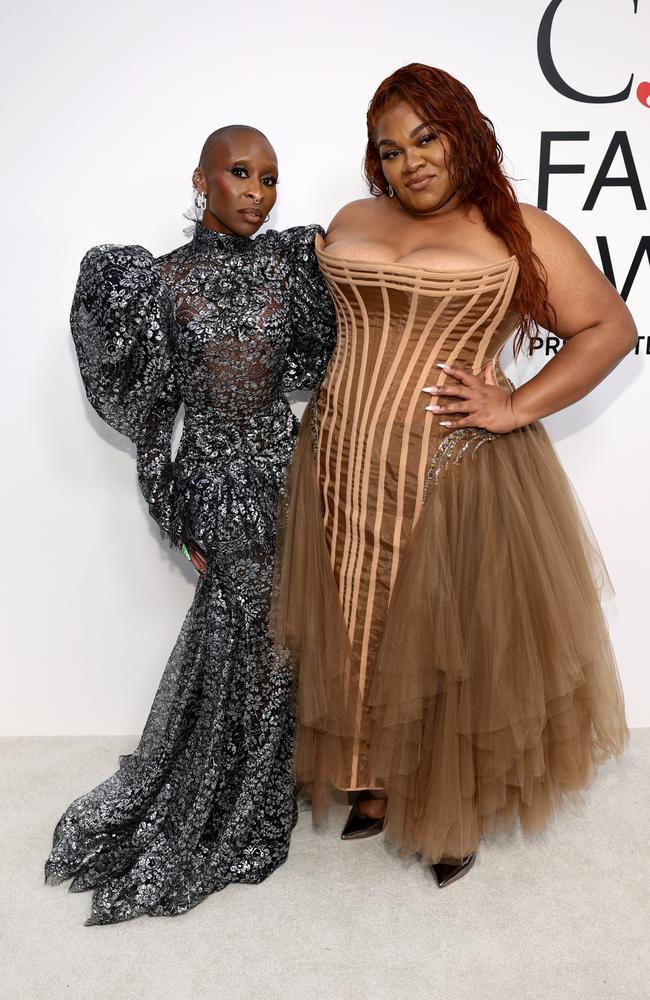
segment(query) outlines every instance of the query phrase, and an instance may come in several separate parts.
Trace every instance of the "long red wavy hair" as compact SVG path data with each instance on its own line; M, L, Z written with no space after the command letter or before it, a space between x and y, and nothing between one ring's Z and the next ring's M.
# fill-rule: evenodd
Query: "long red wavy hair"
M519 265L517 300L522 319L515 340L515 354L519 351L527 339L531 353L533 339L538 333L538 323L552 329L555 321L554 311L549 301L545 268L533 250L530 235L525 225L514 189L503 169L503 151L496 137L493 122L480 112L474 97L467 87L444 70L413 62L399 69L380 84L370 103L367 116L368 138L364 163L364 173L373 195L388 194L388 183L383 174L380 156L374 139L379 116L401 100L411 105L427 125L449 138L452 150L449 171L464 205L475 205L481 210L487 228L504 241L511 254L516 255Z

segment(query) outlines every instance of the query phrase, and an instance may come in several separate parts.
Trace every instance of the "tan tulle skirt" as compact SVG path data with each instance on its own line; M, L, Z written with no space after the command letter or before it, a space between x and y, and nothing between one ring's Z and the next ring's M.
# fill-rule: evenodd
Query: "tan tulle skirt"
M426 861L462 857L477 849L482 835L519 824L525 833L541 829L565 801L579 801L601 761L622 753L628 736L622 693L599 598L608 577L548 436L539 424L496 437L476 447L449 449L448 461L438 468L400 564L369 689L362 695L325 539L307 412L287 482L286 509L281 515L272 625L276 641L291 648L298 669L296 770L298 779L310 788L316 821L324 816L328 787L338 787L363 713L371 719L369 763L373 786L384 786L388 796L385 836L407 854L420 854Z

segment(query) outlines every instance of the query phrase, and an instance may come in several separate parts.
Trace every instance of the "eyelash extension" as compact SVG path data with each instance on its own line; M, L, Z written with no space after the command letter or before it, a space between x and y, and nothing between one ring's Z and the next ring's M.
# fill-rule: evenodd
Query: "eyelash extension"
M230 168L230 172L235 176L241 177L241 171L247 179L248 175L249 176L246 168L240 165L236 165ZM278 178L274 177L267 177L262 179L267 186L271 186L275 187L279 182ZM267 184L267 181L270 181L270 184Z
M438 137L437 133L431 132L423 136L419 139L419 144L426 143L436 140ZM380 155L382 160L387 160L393 157L398 151L396 150L391 150L386 153Z

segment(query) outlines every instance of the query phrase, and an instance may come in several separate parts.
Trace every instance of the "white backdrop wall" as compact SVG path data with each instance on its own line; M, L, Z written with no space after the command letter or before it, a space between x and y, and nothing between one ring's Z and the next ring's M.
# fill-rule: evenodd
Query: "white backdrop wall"
M600 0L467 1L456 5L430 0L306 5L280 0L235 4L72 0L29 0L4 7L2 18L3 167L6 173L2 264L4 312L3 388L4 426L2 646L5 682L0 732L11 734L138 733L194 590L193 570L162 543L138 493L132 449L93 414L83 395L66 323L80 256L97 242L141 243L158 254L183 242L181 213L190 203L190 178L203 139L214 127L234 121L253 123L268 133L279 154L281 181L273 222L277 228L329 219L342 203L365 194L360 174L367 102L380 79L405 62L420 61L444 67L467 83L495 125L523 200L537 202L542 132L583 134L550 142L550 163L584 166L584 171L549 175L548 210L576 233L599 264L597 236L606 237L619 290L650 223L638 193L650 200L650 110L646 105L650 0ZM640 346L591 397L546 421L604 552L617 595L606 605L632 725L650 725L649 640L646 581L649 573L647 406L650 384L645 351L650 339L650 250L641 261L627 300L639 325ZM551 53L559 74L579 92L600 97L616 94L634 77L628 98L593 104L561 95L544 77L537 55L537 29L548 6L557 8L551 34ZM583 207L615 132L624 134L604 179L621 178L627 183L601 186L592 210ZM533 360L513 369L516 382L529 377L552 347L542 343Z

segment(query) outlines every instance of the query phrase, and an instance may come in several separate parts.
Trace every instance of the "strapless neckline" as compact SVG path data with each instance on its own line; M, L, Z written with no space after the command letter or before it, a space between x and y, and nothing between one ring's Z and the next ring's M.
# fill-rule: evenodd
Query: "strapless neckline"
M508 258L475 268L468 269L446 270L410 264L405 264L398 261L373 261L365 259L345 257L328 253L323 238L320 233L316 235L315 246L317 257L326 259L330 265L340 265L353 268L357 266L361 269L376 268L377 270L395 273L410 273L419 272L447 279L481 276L501 272L518 266L518 261L516 255L512 255Z

